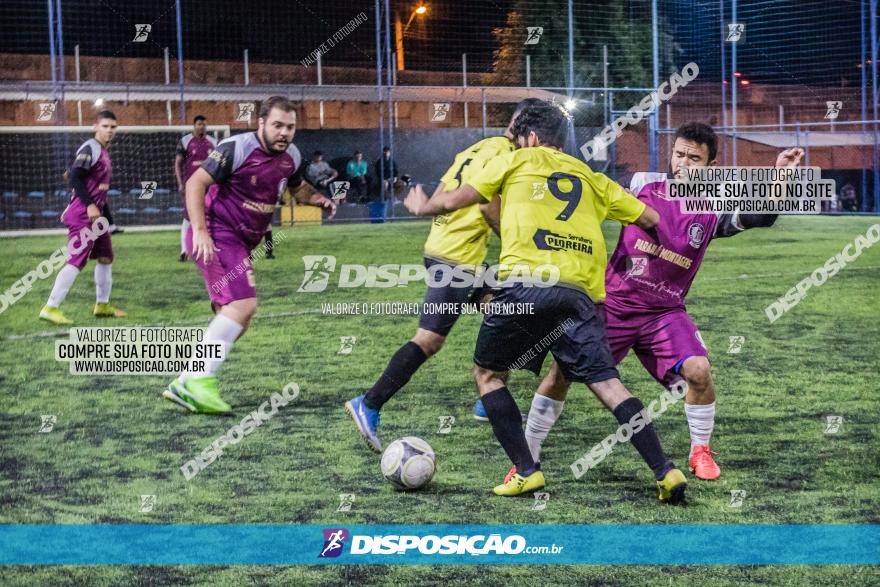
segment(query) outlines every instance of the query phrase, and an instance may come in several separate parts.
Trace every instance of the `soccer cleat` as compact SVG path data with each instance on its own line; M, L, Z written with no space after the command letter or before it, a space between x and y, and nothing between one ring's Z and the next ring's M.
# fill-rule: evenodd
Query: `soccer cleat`
M683 474L679 469L673 468L667 472L662 480L657 481L659 492L658 498L662 503L678 504L684 500L685 492L687 486L687 482Z
M223 414L231 412L231 407L219 396L218 381L214 375L200 378L191 378L184 381L179 377L173 380L162 394L164 398L194 413L213 414Z
M188 258L187 253L185 252L181 252L178 259L179 262L186 262Z
M60 308L56 308L45 305L40 312L39 318L53 323L57 325L68 325L73 324L73 321L65 317Z
M692 448L692 453L689 460L689 467L696 477L703 480L712 480L717 479L720 475L720 469L713 459L711 450L708 445L697 445Z
M94 315L97 317L124 317L128 314L122 310L115 307L109 303L96 303L94 309Z
M345 410L351 416L358 428L361 435L369 448L377 453L382 453L382 446L377 434L380 418L379 411L371 409L364 404L364 395L360 395L345 403Z
M266 254L265 258L268 259L275 259L275 258L274 254L270 251Z
M545 480L542 472L538 470L527 477L524 477L516 473L507 481L501 485L496 486L493 490L496 495L503 496L513 496L531 493L545 487Z
M489 420L481 399L477 399L475 403L473 411L473 415L475 420L479 422L488 422Z
M513 477L516 473L517 471L516 464L512 465L510 469L506 475L503 482L505 484L509 482Z

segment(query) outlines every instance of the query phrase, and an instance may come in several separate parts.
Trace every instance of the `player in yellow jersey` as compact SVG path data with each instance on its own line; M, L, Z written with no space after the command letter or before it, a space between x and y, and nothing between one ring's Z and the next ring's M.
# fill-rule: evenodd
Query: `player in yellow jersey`
M377 453L383 450L378 434L379 411L390 398L405 385L425 361L441 349L448 334L459 317L462 306L475 297L479 290L471 287L487 253L490 226L480 204L474 203L435 217L424 250L424 259L427 272L428 289L425 296L425 304L416 334L393 355L382 375L369 391L346 402L345 409L353 419L369 448ZM515 149L511 132L512 125L521 111L529 106L544 103L537 99L525 99L517 105L509 126L504 135L481 140L458 154L449 170L442 177L434 195L459 187L492 160ZM471 279L454 279L463 272L469 274Z
M497 495L512 496L544 488L544 477L531 455L521 425L520 412L506 385L510 369L526 368L538 375L548 352L552 354L568 380L586 384L613 413L655 475L662 501L677 502L683 500L686 483L684 476L666 456L652 424L645 417L643 404L622 385L611 355L601 316L607 255L600 224L605 217L627 224L632 223L650 232L660 219L655 210L627 193L608 177L591 171L584 163L562 152L568 128L567 114L554 104L528 106L514 122L512 133L521 149L495 158L457 190L437 194L429 199L419 185L411 190L404 204L416 215L433 215L500 198L501 287L493 302L498 309L486 314L477 339L474 357L476 383L495 435L519 471L507 482L493 488ZM547 280L548 270L558 281Z

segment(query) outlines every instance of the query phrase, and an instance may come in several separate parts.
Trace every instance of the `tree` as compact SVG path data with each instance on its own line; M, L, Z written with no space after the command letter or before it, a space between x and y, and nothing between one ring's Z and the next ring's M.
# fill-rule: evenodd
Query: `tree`
M609 85L613 87L649 87L652 79L651 30L650 11L645 10L645 2L602 0L591 0L575 4L573 29L574 49L574 80L571 86L580 87L603 85L602 46L607 44L609 65ZM568 39L567 0L547 0L538 5L528 0L515 0L505 28L492 30L499 47L494 53L493 85L525 85L525 55L531 55L531 85L542 87L568 87ZM667 27L661 22L658 27L661 61L659 70L663 76L674 67L674 55L679 52ZM528 27L544 27L538 44L525 45Z

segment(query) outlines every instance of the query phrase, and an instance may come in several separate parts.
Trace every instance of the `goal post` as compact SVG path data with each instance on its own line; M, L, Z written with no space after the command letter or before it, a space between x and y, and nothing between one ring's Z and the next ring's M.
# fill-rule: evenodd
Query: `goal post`
M0 126L0 231L58 228L64 228L58 217L69 202L69 189L63 175L81 144L95 135L92 126ZM109 148L113 169L107 200L116 224L128 226L154 226L180 223L184 201L177 189L174 166L177 145L180 138L193 130L191 125L169 126L119 126ZM226 125L208 125L208 134L220 141L230 136L230 127ZM153 191L144 192L145 182Z

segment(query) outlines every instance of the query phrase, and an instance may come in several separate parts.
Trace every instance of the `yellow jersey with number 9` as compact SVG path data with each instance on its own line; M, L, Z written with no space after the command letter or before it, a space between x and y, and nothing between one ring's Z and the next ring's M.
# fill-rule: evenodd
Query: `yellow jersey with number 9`
M426 257L455 264L480 265L486 257L490 229L477 204L461 209L434 217L430 233L425 243L424 252ZM485 138L457 154L452 165L441 178L445 191L452 191L464 184L489 161L501 154L513 151L516 146L504 136Z
M537 267L549 265L558 268L560 284L573 286L586 292L595 303L605 299L606 246L601 229L602 222L606 217L628 225L641 215L647 206L606 176L592 171L585 163L558 150L543 146L521 149L496 157L467 182L489 201L499 194L501 199L501 245L499 278L507 278L510 273L509 267L527 265L533 276ZM546 278L548 272L540 271Z

